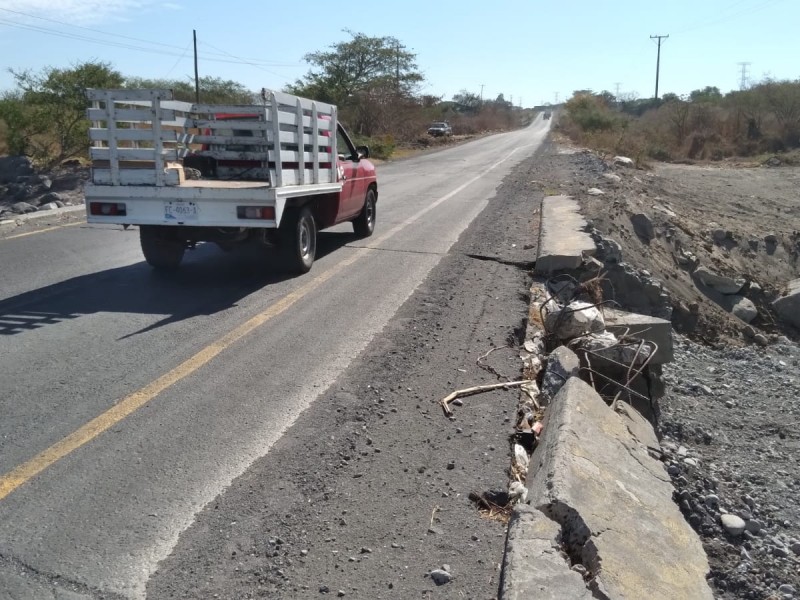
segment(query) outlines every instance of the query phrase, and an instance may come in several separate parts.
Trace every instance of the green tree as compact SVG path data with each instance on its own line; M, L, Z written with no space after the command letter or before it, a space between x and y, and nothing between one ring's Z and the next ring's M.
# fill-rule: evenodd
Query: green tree
M104 62L88 61L67 69L48 67L37 73L26 70L20 71L9 69L17 86L17 90L5 95L0 106L0 116L6 124L8 137L13 145L13 151L26 153L48 166L78 154L87 147L86 133L88 126L85 113L88 103L85 94L86 88L107 88L122 87L123 76Z
M212 77L201 77L199 80L200 102L214 104L250 104L257 101L257 94L235 81ZM125 82L125 87L130 88L163 89L172 90L176 100L195 102L195 86L193 80L150 79L137 77L128 77Z
M456 104L458 112L471 113L476 113L482 108L482 102L480 96L465 89L463 89L452 97L452 99Z
M706 86L705 88L692 91L689 95L690 102L698 102L717 103L722 100L723 96L718 87L714 86Z
M360 94L370 94L379 91L381 95L389 91L398 96L409 98L414 95L424 78L418 70L415 54L410 51L395 37L373 37L345 29L351 39L331 45L328 50L309 53L303 57L312 67L307 75L288 88L289 92L340 105L344 104Z

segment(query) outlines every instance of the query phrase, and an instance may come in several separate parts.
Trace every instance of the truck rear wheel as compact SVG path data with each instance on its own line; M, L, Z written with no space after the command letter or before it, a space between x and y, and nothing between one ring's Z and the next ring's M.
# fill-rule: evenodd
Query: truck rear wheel
M374 189L369 189L366 195L364 205L360 214L353 222L353 227L356 235L363 238L370 237L374 231L376 220L376 197Z
M168 227L154 226L140 226L140 241L143 254L147 263L157 270L174 270L180 265L185 251L185 244L171 235Z
M315 258L317 243L317 228L311 211L307 208L303 208L296 211L292 211L284 215L281 227L281 242L280 247L282 267L289 272L300 273L307 273L311 268Z

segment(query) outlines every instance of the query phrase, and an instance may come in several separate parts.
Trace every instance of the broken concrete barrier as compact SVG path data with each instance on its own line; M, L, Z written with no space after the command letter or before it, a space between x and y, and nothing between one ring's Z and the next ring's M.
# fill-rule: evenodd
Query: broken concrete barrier
M667 363L673 361L672 325L670 321L656 317L623 311L611 308L603 308L606 330L612 332L617 336L621 336L626 333L633 337L641 338L646 341L655 343L658 348L649 363L653 365Z
M524 504L518 504L515 509L508 527L507 540L507 550L504 557L501 591L501 598L505 600L591 600L595 597L587 588L580 573L570 569L567 556L562 552L559 538L561 530L559 525L534 508Z
M537 274L551 274L558 271L577 269L581 264L584 254L593 255L595 251L595 243L586 231L587 225L585 219L580 215L578 202L568 196L548 196L543 199L540 226L539 247L535 270Z
M581 564L592 577L584 584L593 595L611 600L637 598L653 600L673 600L677 598L713 599L705 578L709 568L701 543L672 500L673 487L661 463L650 457L644 445L634 439L621 416L612 410L588 384L573 376L561 389L548 409L540 442L531 459L528 481L529 504L560 526L559 540L573 565ZM580 598L567 595L546 595L540 582L520 576L516 582L515 597L523 597L520 589L531 585L525 597ZM564 561L564 569L570 569L570 563Z

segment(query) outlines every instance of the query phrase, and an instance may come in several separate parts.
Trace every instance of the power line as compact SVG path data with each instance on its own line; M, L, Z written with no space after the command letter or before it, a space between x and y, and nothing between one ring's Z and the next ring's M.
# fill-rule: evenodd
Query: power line
M658 46L657 59L656 73L655 90L655 100L658 100L659 77L660 69L660 54L662 39L666 39L669 38L669 35L651 35L650 38L653 39L657 39Z
M287 82L291 81L282 75L269 70L260 65L256 63L250 62L246 60L231 54L221 49L216 47L209 43L201 41L201 42L208 46L217 50L223 54L236 59L242 63L242 64L246 64L258 69L266 72Z
M163 55L180 56L185 50L180 46L123 35L71 24L48 18L0 7L0 11L49 22L68 27L79 29L84 31L159 47L161 48L145 48L141 46L120 42L99 39L82 34L69 32L36 25L0 19L0 23L8 26L63 38L76 40L113 47ZM223 51L206 53L208 54L202 57L204 61L236 64L239 63L254 66L258 64L277 67L297 66L297 63L281 63L269 61L243 59L239 58L235 61L214 57L219 57L228 54Z
M714 25L725 22L746 14L757 12L772 5L785 1L786 0L768 0L761 3L746 7L736 12L720 16L707 21L701 21L677 32L676 35L678 35L705 27ZM742 0L729 6L728 10L735 8L743 3L744 0Z

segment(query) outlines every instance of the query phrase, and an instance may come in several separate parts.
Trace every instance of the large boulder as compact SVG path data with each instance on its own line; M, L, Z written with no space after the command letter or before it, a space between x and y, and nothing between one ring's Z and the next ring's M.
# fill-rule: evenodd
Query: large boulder
M16 182L19 177L29 176L34 174L33 165L29 157L24 156L8 156L4 157L0 157L0 184Z
M746 297L737 295L728 296L727 307L733 315L748 324L758 316L758 311L754 303Z
M796 279L788 282L788 293L784 296L774 301L773 306L779 317L784 321L800 329L800 279Z
M638 213L631 216L630 219L636 235L648 242L655 237L655 233L653 224L650 218L643 213Z
M565 307L555 310L549 310L553 307L549 305L545 319L545 325L548 331L552 333L562 340L569 340L589 333L600 332L604 331L605 327L603 316L597 307L583 301L573 301Z
M733 278L717 274L706 267L700 266L694 271L693 276L702 284L713 289L718 292L725 295L734 295L739 293L747 282L742 278Z
M12 211L18 214L25 214L38 211L36 207L26 202L18 202L10 206Z

